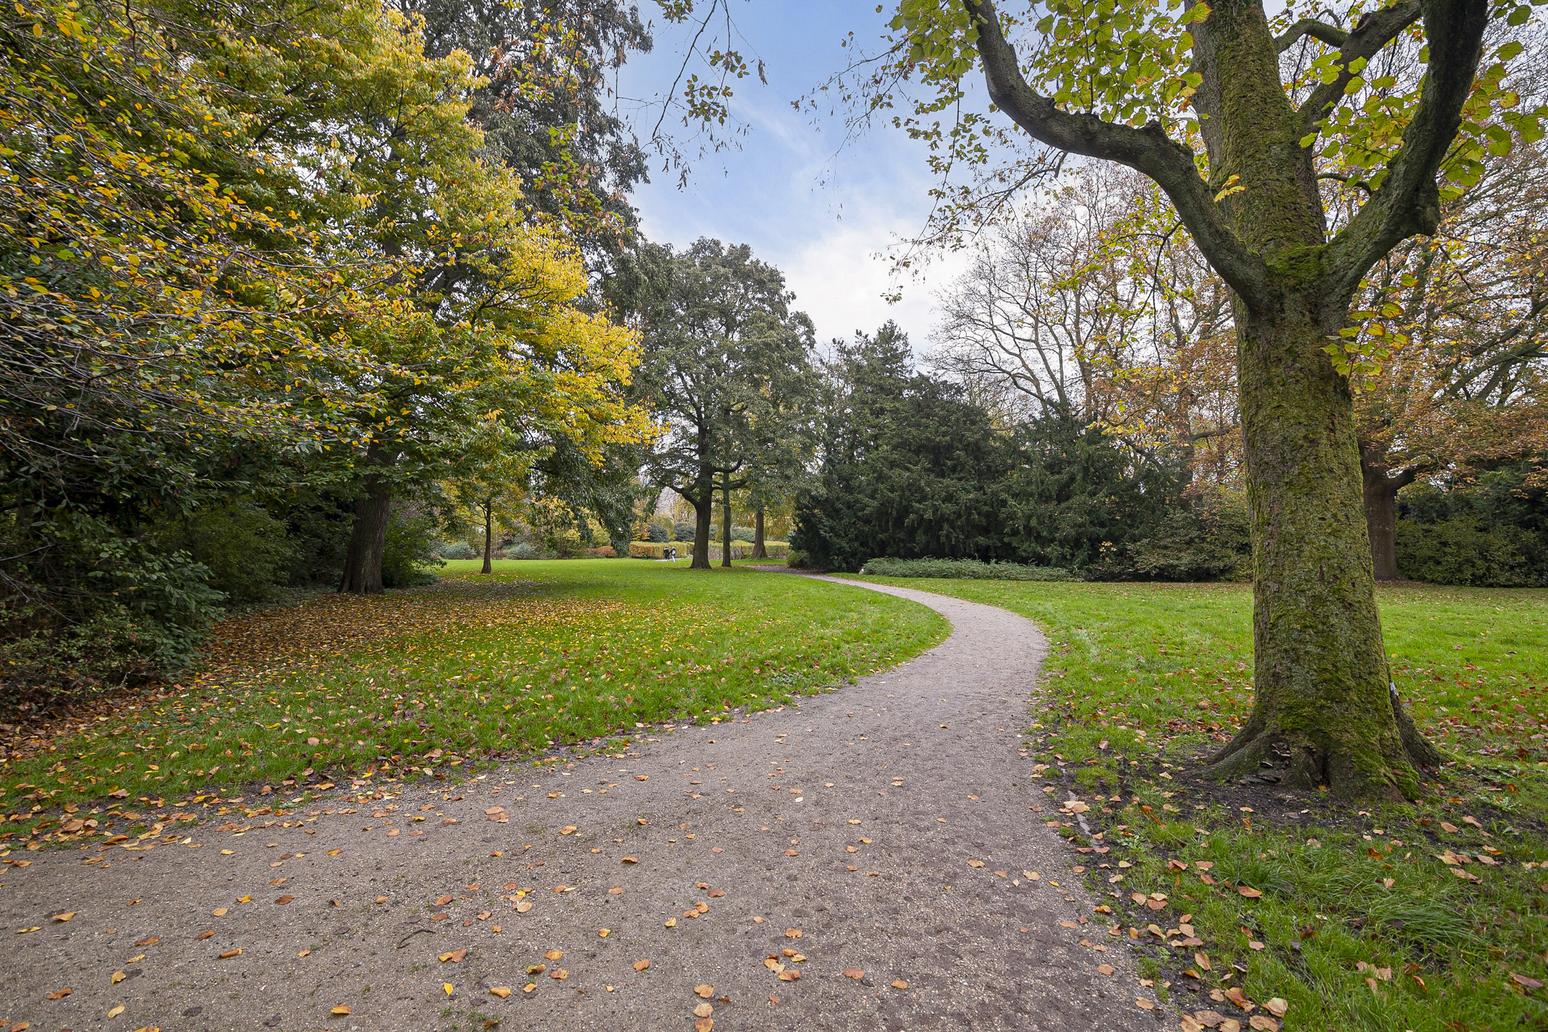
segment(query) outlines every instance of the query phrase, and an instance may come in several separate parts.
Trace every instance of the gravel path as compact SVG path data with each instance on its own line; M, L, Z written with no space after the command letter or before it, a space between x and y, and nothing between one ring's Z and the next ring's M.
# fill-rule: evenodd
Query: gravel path
M0 873L0 919L6 928L0 1030L30 1020L32 1029L469 1029L662 1030L1135 1030L1160 1028L1162 1010L1144 1010L1128 952L1070 871L1071 857L1046 822L1058 805L1031 779L1019 736L1045 645L1034 624L997 608L894 587L868 586L934 607L955 625L949 641L903 666L779 711L642 738L626 757L598 757L544 767L513 764L459 786L421 785L376 804L324 803L284 823L195 826L191 842L148 850L41 851Z

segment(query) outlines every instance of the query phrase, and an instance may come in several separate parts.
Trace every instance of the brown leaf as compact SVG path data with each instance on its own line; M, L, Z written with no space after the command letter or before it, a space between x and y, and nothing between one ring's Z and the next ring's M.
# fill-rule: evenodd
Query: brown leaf
M69 987L65 987L47 994L47 999L51 1001L59 1000L69 996L73 993L73 988Z
M330 1009L330 1014L336 1017L341 1017L351 1015L351 1008L345 1005L338 1005Z
M890 984L892 988L900 990L905 990L909 987L909 983L905 980L900 978L892 981Z
M1255 888L1245 885L1240 885L1237 890L1241 896L1248 898L1258 898L1262 896L1262 892Z
M692 1012L695 1017L700 1018L709 1018L713 1012L713 1007L711 1003L703 1002L694 1007Z
M714 994L714 987L709 984L700 984L695 986L693 991L695 995L707 1000L712 998Z
M51 920L58 923L63 923L68 922L76 916L76 912L71 912L70 911L53 914Z
M232 948L222 952L218 955L218 959L230 959L242 955L243 949L239 947Z
M864 978L865 972L863 969L851 967L843 969L842 974L846 977L858 981Z
M443 963L449 962L454 963L461 963L466 957L468 952L467 948L460 948L455 950L442 953L439 956L439 961Z
M636 960L632 966L636 972L642 972L648 969L651 965L650 960L646 959Z
M1284 1017L1288 1009L1288 1002L1282 998L1274 997L1266 1001L1263 1005L1268 1012L1274 1016L1280 1018Z
M496 986L489 989L490 994L502 999L508 998L512 992L511 988L504 986Z

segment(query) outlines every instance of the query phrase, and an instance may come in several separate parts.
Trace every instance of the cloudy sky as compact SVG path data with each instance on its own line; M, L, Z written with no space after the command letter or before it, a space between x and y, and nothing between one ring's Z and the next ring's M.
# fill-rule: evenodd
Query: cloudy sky
M887 248L922 229L929 209L929 177L924 148L888 127L846 142L841 116L823 117L792 110L790 103L843 67L848 53L839 44L849 29L867 45L881 38L883 18L870 0L731 0L739 48L750 63L763 59L769 85L750 77L737 82L731 110L745 132L738 137L739 147L695 159L687 186L680 188L675 173L653 169L651 183L638 188L634 198L648 238L685 246L702 235L750 245L756 255L782 269L801 309L813 316L820 342L876 326L891 317L908 331L917 352L925 351L934 323L932 294L962 263L949 257L934 261L922 279L895 280ZM692 31L662 22L654 3L640 8L654 17L655 50L632 59L620 77L620 95L638 100L664 94L677 72ZM660 109L641 105L633 115L642 136L653 126ZM895 284L903 287L903 300L889 305L882 296ZM664 128L683 130L670 114Z

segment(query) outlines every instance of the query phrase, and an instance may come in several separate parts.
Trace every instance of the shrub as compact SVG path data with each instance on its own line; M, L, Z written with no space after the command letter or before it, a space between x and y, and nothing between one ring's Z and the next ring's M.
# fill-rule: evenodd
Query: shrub
M674 525L669 521L654 517L646 527L646 540L656 543L668 542L672 540Z
M161 530L159 534L167 543L166 552L185 549L193 560L207 569L207 584L224 595L231 603L250 604L270 600L288 580L298 552L283 522L249 499L227 498L200 509Z
M756 538L755 528L744 526L740 526L733 524L731 528L732 541L754 542Z
M686 521L678 521L673 524L673 536L677 542L691 542L694 538L695 530L695 526L692 522Z
M1502 587L1532 586L1535 582L1528 570L1526 558L1516 536L1508 529L1485 526L1481 520L1469 513L1434 522L1400 519L1396 528L1396 546L1401 573L1407 578L1441 584Z
M501 551L501 558L521 560L527 560L553 558L553 554L528 541L520 540L504 547Z
M860 572L868 575L902 577L931 578L959 578L1054 582L1076 580L1075 576L1069 571L1062 568L1003 562L987 562L971 559L908 559L877 558L866 561Z
M438 539L436 522L432 517L410 510L393 512L388 522L382 570L384 587L398 588L430 583L436 578L429 570L442 564L442 560L436 553Z
M1197 500L1190 504L1168 510L1150 533L1130 546L1127 561L1119 558L1099 564L1092 572L1102 579L1118 579L1129 576L1166 581L1204 581L1226 579L1244 579L1250 575L1251 553L1250 527L1244 498L1237 494L1222 494Z
M631 558L644 558L659 559L663 558L666 549L678 547L676 543L668 542L648 542L636 541L630 543L628 553ZM679 555L685 554L683 549L679 548Z
M598 558L617 558L617 551L610 545L606 545L588 549L588 555Z
M2 703L7 711L81 697L106 687L144 682L176 672L192 659L208 624L218 615L222 595L207 585L208 570L184 551L164 551L159 541L126 535L96 517L66 510L31 528L30 547L9 571L8 595L0 602L0 672L8 688Z
M456 541L443 543L437 547L436 552L443 560L462 560L478 558L481 553L476 548L466 541Z

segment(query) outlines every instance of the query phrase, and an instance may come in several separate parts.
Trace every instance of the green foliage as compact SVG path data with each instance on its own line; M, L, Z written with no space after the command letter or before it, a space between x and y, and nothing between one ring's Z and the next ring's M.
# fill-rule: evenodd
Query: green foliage
M1168 509L1152 532L1134 544L1123 570L1113 572L1119 576L1128 571L1140 579L1175 581L1242 580L1250 577L1251 549L1250 526L1244 497L1237 493L1187 499L1185 503Z
M1399 494L1399 516L1396 528L1396 544L1399 569L1405 578L1443 584L1512 587L1548 585L1548 489L1543 488L1533 463L1506 464L1480 475L1476 482L1450 485L1450 491L1431 484L1416 485Z
M821 464L814 482L797 497L792 543L815 567L852 570L875 557L963 559L1023 563L1081 571L1114 569L1113 559L1145 536L1177 498L1182 474L1166 462L1142 461L1117 441L1067 415L1052 413L1006 430L955 384L913 371L906 337L891 324L842 348L832 369L825 423L821 432Z
M440 528L436 519L431 515L408 511L395 511L388 520L382 568L384 588L400 588L427 584L436 580L432 569L444 564L439 552Z
M5 575L9 583L25 585L25 591L8 590L0 604L0 678L8 686L3 702L5 711L43 707L120 686L136 684L184 667L192 657L205 628L218 611L221 595L206 585L208 572L184 551L163 549L158 543L124 535L106 521L79 511L51 512L33 528L18 527L21 516L11 512L0 525L0 546L12 553L20 540L35 547L6 564Z
M280 588L288 583L299 553L298 542L292 540L283 521L251 499L237 496L215 499L212 504L193 510L161 534L172 539L172 548L183 548L208 571L208 584L231 603L246 605L273 599Z
M436 550L438 557L444 560L452 560L473 559L478 557L479 551L466 541L445 542L438 546Z
M911 559L874 558L867 561L860 572L867 575L886 577L917 578L922 577L1057 582L1077 579L1070 571L1055 567L1046 567L1010 562L984 562L973 559Z

